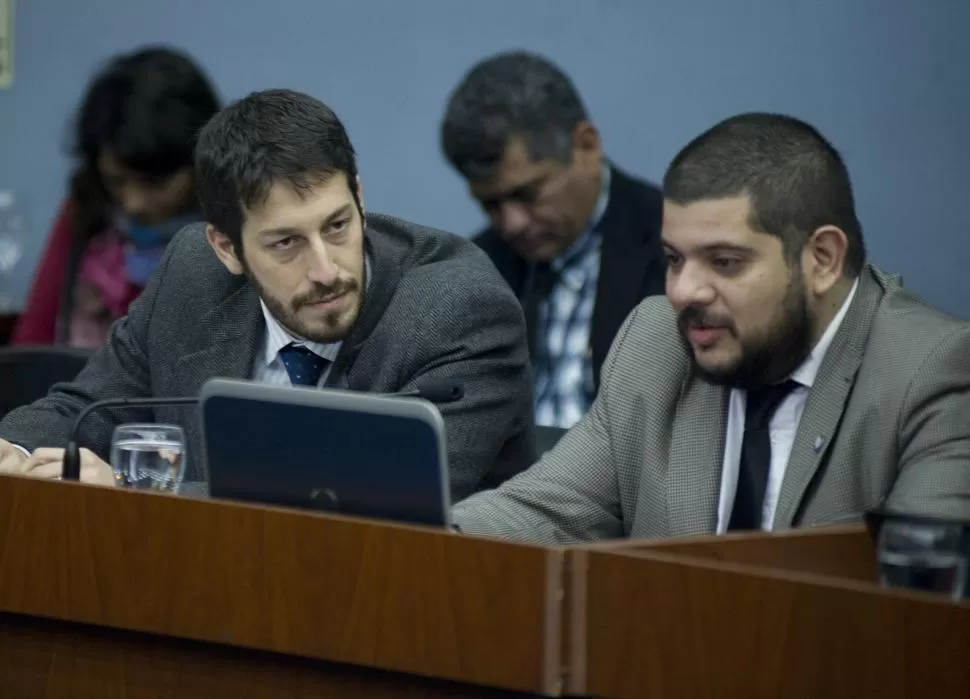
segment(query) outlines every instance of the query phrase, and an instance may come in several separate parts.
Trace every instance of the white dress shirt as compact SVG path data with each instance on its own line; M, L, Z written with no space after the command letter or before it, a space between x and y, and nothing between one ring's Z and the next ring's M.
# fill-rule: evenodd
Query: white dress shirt
M333 362L337 357L342 343L338 341L333 343L318 343L305 340L292 334L277 321L261 299L260 304L265 322L265 332L262 350L256 354L251 378L258 383L277 385L291 385L290 377L279 355L280 350L291 344L302 346L329 361L321 375L317 385L322 386L326 380Z
M778 499L794 440L807 398L821 364L845 316L859 284L857 279L843 304L808 357L788 378L800 384L780 404L769 422L771 449L770 471L763 504L762 519L762 530L771 530ZM746 390L732 389L730 396L717 523L717 534L725 533L733 508L738 479L745 422L746 404Z

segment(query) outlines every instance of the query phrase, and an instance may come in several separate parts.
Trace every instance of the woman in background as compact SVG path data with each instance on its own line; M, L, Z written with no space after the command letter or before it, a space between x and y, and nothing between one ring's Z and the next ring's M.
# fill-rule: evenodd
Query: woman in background
M100 347L111 324L126 313L129 304L142 291L172 236L186 224L198 219L192 164L195 138L202 126L219 110L219 101L207 77L186 55L164 48L147 48L113 58L89 86L76 117L72 154L79 163L70 180L69 198L60 209L11 343L16 344L66 344L78 347Z

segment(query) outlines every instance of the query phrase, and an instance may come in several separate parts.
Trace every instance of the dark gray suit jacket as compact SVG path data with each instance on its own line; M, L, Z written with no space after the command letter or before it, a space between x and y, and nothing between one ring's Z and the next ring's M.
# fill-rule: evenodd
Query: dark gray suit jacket
M665 294L665 258L660 238L663 210L663 195L656 186L627 174L611 165L610 189L607 207L598 226L602 244L596 298L590 326L589 342L595 389L599 390L602 365L616 335L629 313L647 296ZM527 290L530 266L494 229L486 229L472 238L487 254L520 299Z
M801 417L782 484L773 524L778 529L862 518L864 510L881 505L918 514L970 517L970 325L931 309L901 288L897 280L867 266L861 273L857 293L822 362ZM714 533L716 525L730 390L695 378L677 328L676 315L665 297L653 297L638 305L618 334L604 367L603 387L590 411L538 464L500 488L465 500L454 508L454 520L463 531L556 543L615 537L656 538Z
M523 315L518 301L485 255L470 241L385 216L371 214L364 239L373 263L372 277L357 323L342 346L327 381L358 391L397 392L428 381L451 381L464 385L463 399L439 406L446 425L453 498L459 500L505 476L526 469L534 460L531 379ZM266 331L257 293L243 278L230 275L208 246L201 223L187 227L174 239L148 287L130 309L129 315L114 325L104 346L72 383L57 385L46 399L9 413L0 425L0 437L28 448L65 445L75 416L87 403L108 397L196 395L204 382L213 377L250 378ZM131 410L91 414L82 430L81 444L106 457L114 424L142 420L182 424L188 440L190 480L201 479L202 440L194 408L162 408L143 412ZM240 425L240 429L258 429L258 425Z

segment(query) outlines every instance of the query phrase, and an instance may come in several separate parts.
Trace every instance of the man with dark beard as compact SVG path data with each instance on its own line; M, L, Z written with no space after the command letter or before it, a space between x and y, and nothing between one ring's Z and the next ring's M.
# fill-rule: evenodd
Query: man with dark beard
M848 173L837 151L810 125L778 114L745 114L724 121L690 143L671 163L664 180L665 209L662 236L668 263L665 298L648 298L627 318L604 365L602 388L588 415L538 464L493 492L477 495L454 507L455 520L461 531L558 543L624 536L650 538L757 529L769 530L858 519L866 509L882 505L908 513L970 517L970 325L932 309L901 288L899 281L868 264Z
M10 413L0 424L0 471L48 478L59 474L63 449L77 413L90 403L108 397L196 395L205 380L217 376L310 387L326 386L382 393L450 383L464 387L461 399L440 406L447 433L452 498L458 500L529 466L534 459L531 382L524 318L518 301L485 255L470 241L382 215L366 215L355 154L343 125L328 107L305 94L278 90L251 94L217 114L200 132L196 149L196 179L206 224L190 225L174 238L149 286L125 318L114 325L105 346L71 384L57 387L46 399ZM202 441L194 410L165 408L140 414L103 412L91 415L81 431L82 481L111 483L111 470L103 461L117 420L177 422L187 433L189 480L201 479ZM321 440L334 439L321 424Z

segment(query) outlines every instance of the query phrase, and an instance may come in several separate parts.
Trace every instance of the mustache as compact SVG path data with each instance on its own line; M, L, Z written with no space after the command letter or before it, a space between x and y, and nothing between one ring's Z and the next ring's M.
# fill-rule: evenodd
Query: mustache
M730 318L712 313L699 306L687 306L678 313L677 322L681 333L686 335L688 328L694 326L721 327L726 328L731 334L736 334L734 324Z
M333 297L356 291L359 289L359 283L354 279L343 279L329 285L315 283L313 289L302 295L294 298L292 305L295 310L307 305L315 304Z

